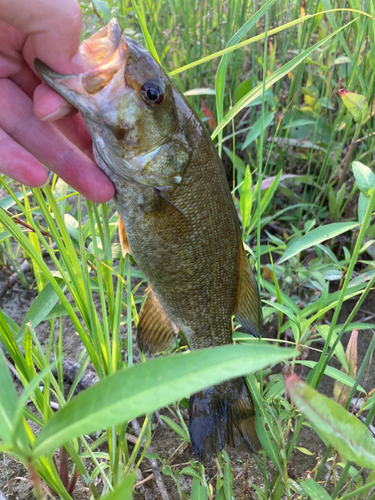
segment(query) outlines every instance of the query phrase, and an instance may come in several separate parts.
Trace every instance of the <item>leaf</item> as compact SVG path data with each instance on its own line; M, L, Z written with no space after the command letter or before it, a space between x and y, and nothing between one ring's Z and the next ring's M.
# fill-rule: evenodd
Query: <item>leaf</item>
M371 469L375 469L375 441L369 430L361 421L338 404L325 396L320 394L294 374L287 378L285 384L288 392L295 405L308 420L316 431L325 438L327 442L333 446L344 459L355 463L359 466Z
M334 223L319 227L304 235L289 247L278 263L282 263L306 249L319 244L327 240L335 237L359 226L359 223L347 222L341 222L337 223Z
M5 197L0 200L0 207L6 210L7 210L11 207L17 203L14 201L13 195L14 197L21 201L24 199L24 191L22 190L16 193L15 194L14 192L12 197L11 195ZM31 190L27 190L26 192L26 196L28 196L31 194Z
M38 457L46 453L52 452L60 445L82 434L89 434L103 428L131 420L142 414L148 413L173 402L192 392L196 392L225 380L258 370L270 364L296 355L296 351L265 346L228 345L209 349L205 349L186 354L154 359L146 363L138 364L130 368L121 370L105 378L95 385L79 394L51 418L38 436L34 444L34 458Z
M305 119L298 119L300 120L295 120L289 123L283 127L283 129L296 128L308 125L315 125L316 121L317 120Z
M256 432L262 446L271 460L276 469L283 475L283 467L280 456L281 442L281 437L279 429L275 422L275 417L272 413L268 405L264 400L261 395L254 375L252 374L246 377L251 393L256 413Z
M101 13L106 24L107 22L108 24L111 18L111 12L109 7L106 1L104 0L91 0L97 12Z
M67 214L64 215L64 221L69 234L76 242L79 242L79 228L78 221L71 215L67 213Z
M192 89L188 90L185 92L184 93L185 96L189 96L206 95L216 95L216 93L215 89L207 88L195 88L197 89Z
M312 479L309 479L309 478L304 481L299 483L307 495L313 500L331 500L331 499L330 495L326 492L322 486L320 486L317 482Z
M26 315L25 316L19 331L17 335L16 341L19 342L21 341L24 335L27 323L31 322L33 327L34 328L41 323L50 312L56 304L58 300L58 296L54 289L53 285L49 282L41 291L33 302Z
M207 487L200 484L200 479L194 477L192 484L191 493L191 500L207 500L208 498L208 494Z
M357 355L358 333L358 329L354 329L351 335L347 346L346 353L346 358L348 365L348 371L343 367L341 368L341 372L346 375L350 377L353 381L356 377L357 371ZM349 397L351 390L350 386L344 385L341 381L337 380L336 381L333 389L333 393L335 401L343 406L345 405Z
M368 104L365 96L351 92L341 87L339 90L339 95L347 109L350 111L354 118L357 123L362 123L368 116Z
M328 365L325 369L324 374L343 384L349 388L352 388L354 386L355 380L346 373ZM308 360L299 361L299 360L294 363L297 363L306 366L310 368L314 368L317 364L317 362ZM358 385L357 389L365 394L366 394L365 389Z
M183 468L180 473L183 474L191 476L197 478L199 481L200 477L200 476L197 471L195 471L192 467L188 466L188 467Z
M13 428L13 419L17 409L17 404L18 404L16 392L6 362L2 349L0 347L0 437L4 445L5 444L11 444L11 436Z
M182 427L169 418L163 415L161 415L161 419L177 434L183 439L188 442L190 442L190 438Z
M103 498L103 500L132 500L132 492L133 486L135 482L135 474L131 474L126 476L124 480L110 493Z
M249 166L247 166L244 180L243 185L241 190L240 201L240 208L243 231L245 231L247 227L250 220L253 199L252 182L252 177L250 171Z
M3 241L11 236L7 231L4 231L0 233L0 242Z
M369 191L375 188L375 175L370 168L358 161L352 161L352 168L355 179L359 189L364 196L369 197Z
M259 137L262 131L262 117L260 116L251 128L242 146L242 150L246 149L255 139ZM275 114L274 112L268 112L270 113L265 113L264 117L263 126L264 131L272 122L274 118Z

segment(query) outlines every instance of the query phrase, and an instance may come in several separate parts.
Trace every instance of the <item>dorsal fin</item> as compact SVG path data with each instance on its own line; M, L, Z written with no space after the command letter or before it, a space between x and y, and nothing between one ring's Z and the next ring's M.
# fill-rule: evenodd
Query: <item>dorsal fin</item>
M118 226L119 238L122 250L123 255L124 257L127 253L131 254L127 236L125 226L122 218L119 213L118 215Z
M164 351L171 345L178 333L178 329L176 326L170 319L153 292L149 287L146 292L148 293L145 304L142 309L140 319L137 328L137 342L140 349L147 354L156 354Z
M252 271L244 249L241 241L239 241L240 248L239 251L239 279L238 283L236 305L234 315L236 319L248 332L257 337L261 335L262 325L262 314L260 298L257 284Z

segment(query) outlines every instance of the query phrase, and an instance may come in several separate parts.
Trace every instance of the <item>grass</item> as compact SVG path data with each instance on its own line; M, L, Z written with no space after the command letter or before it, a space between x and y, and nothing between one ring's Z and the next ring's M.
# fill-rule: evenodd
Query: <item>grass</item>
M374 286L375 137L373 100L375 67L375 7L371 1L300 3L270 0L256 6L240 0L198 2L194 7L180 0L106 2L97 0L83 4L86 37L115 15L127 32L157 56L181 91L189 91L189 100L211 130L231 182L233 199L241 217L243 241L258 272L266 332L276 324L276 338L254 339L236 330L233 339L243 347L229 346L216 352L181 354L175 345L166 356L144 363L135 363L131 333L138 320L139 305L142 301L142 274L132 266L129 256L123 257L115 237L118 217L113 204L95 205L82 199L60 180L54 178L51 187L20 191L3 177L4 198L0 202L0 258L3 271L15 272L24 287L39 291L21 325L0 311L0 340L25 389L18 399L4 358L0 352L0 450L21 461L28 468L36 497L44 500L47 492L41 480L63 500L71 500L77 475L82 477L93 498L130 498L137 469L147 460L174 484L173 498L231 499L238 492L230 458L225 451L218 456L217 477L192 460L184 468L173 466L172 458L189 439L182 409L187 405L184 397L200 389L203 379L208 386L236 374L247 374L249 363L255 372L246 377L256 406L258 433L264 449L254 460L264 484L252 484L246 479L242 498L249 494L260 499L303 498L372 498L374 483L375 444L365 427L371 424L375 411L375 396L362 387L375 345L372 340L360 368L356 366L358 329L375 328L374 324L354 321ZM314 426L322 437L322 421L326 451L313 470L292 478L289 463L298 449L301 428ZM69 392L65 392L63 375L64 317L69 318L83 344L82 365ZM161 417L182 442L168 460L151 451L153 414L161 405L168 405L170 418ZM74 398L74 389L90 361L101 382ZM289 372L300 373L301 366L309 367L306 384L288 379L286 395L280 361ZM335 380L335 401L327 401L318 392L324 374ZM364 397L360 411L365 415L364 422L344 411L358 394ZM137 426L133 419L146 414L134 445L129 443L126 432ZM38 338L38 324L49 321L50 335L43 349ZM355 304L348 318L339 317L344 303L350 299ZM20 266L26 256L34 273L32 283ZM180 477L192 479L190 494L181 488ZM344 332L351 332L351 347L345 351L342 342ZM318 353L315 361L303 358L310 348ZM342 436L352 435L350 450ZM56 414L51 408L51 400L60 407ZM86 434L102 431L94 440ZM34 433L35 426L42 429L37 438ZM280 349L266 343L292 347ZM323 479L326 464L331 472Z

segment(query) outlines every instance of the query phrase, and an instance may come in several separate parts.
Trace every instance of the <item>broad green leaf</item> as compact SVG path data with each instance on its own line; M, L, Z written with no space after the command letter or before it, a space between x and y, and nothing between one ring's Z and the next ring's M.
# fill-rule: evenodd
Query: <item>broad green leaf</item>
M13 426L13 421L15 413L16 413L18 400L11 376L10 375L2 349L0 347L0 438L4 444L11 444L11 437Z
M200 479L194 477L192 484L191 493L191 500L207 500L208 496L207 487L200 484Z
M339 95L347 109L348 109L353 116L355 121L358 123L362 123L368 116L368 104L365 96L351 92L345 89L341 88L339 91Z
M192 468L193 467L187 466L189 467L186 467L181 470L181 474L183 474L191 476L197 478L199 481L200 477L197 471Z
M31 322L33 327L34 328L42 322L50 312L56 304L58 300L58 296L54 289L53 285L49 282L42 290L38 295L32 304L24 318L19 332L16 339L17 343L21 341L24 335L27 323Z
M309 478L304 481L300 483L301 486L307 495L313 500L331 500L331 499L330 495L326 492L322 486L312 479L309 479Z
M320 394L294 374L285 381L286 388L290 396L294 403L301 412L309 421L313 427L327 442L333 446L344 459L355 463L359 466L371 469L375 469L375 440L369 430L358 418L351 414L345 409L327 397Z
M154 359L146 363L137 364L131 368L121 370L81 393L55 414L42 430L35 441L34 452L35 457L54 451L58 446L82 434L89 434L103 428L131 420L142 414L151 412L183 397L230 378L240 376L296 355L293 349L282 349L266 346L231 345L201 350L186 354Z
M262 117L260 116L251 128L242 146L242 150L246 149L252 142L259 137L262 131ZM264 115L263 130L265 130L272 122L274 118L275 114L274 112L269 112Z
M331 239L341 234L351 230L359 226L359 223L347 222L340 222L338 223L334 223L319 227L306 234L300 238L289 247L278 263L282 263L306 249L319 244L326 240Z
M135 474L131 474L126 476L124 480L110 493L103 498L103 500L132 500L133 496L132 497L132 492L133 486L135 482Z
M244 233L248 225L250 219L253 199L252 182L252 177L250 171L249 166L247 166L243 185L241 190L240 201L240 208L243 231Z
M353 173L355 177L356 182L360 191L367 197L369 196L369 191L375 188L375 175L370 168L358 161L353 161L352 166Z
M101 13L106 24L110 21L111 17L111 12L109 7L106 1L104 0L91 0L97 12Z
M324 374L345 385L349 387L353 387L355 383L352 377L342 371L330 366L327 366L324 371ZM306 366L310 368L314 368L317 364L317 362L309 360L301 361L297 360L296 363ZM365 394L367 393L364 388L357 384L357 389Z

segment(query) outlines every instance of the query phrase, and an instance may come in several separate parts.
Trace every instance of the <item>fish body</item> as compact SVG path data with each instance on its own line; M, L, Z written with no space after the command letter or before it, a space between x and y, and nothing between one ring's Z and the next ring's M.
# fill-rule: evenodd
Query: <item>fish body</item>
M261 313L258 289L242 245L237 217L221 160L205 128L192 108L151 55L143 48L123 35L116 19L83 44L82 54L99 62L96 68L80 75L56 75L39 61L35 65L43 80L81 111L91 133L96 161L116 186L115 203L121 218L120 235L123 248L131 253L150 284L148 296L141 312L137 333L138 344L145 353L161 352L170 346L179 330L183 332L191 350L232 343L231 318L233 314L253 335L260 335ZM194 452L204 462L214 458L226 443L254 451L260 447L255 430L255 416L252 401L244 379L240 378L219 385L192 396L190 402L190 434Z

